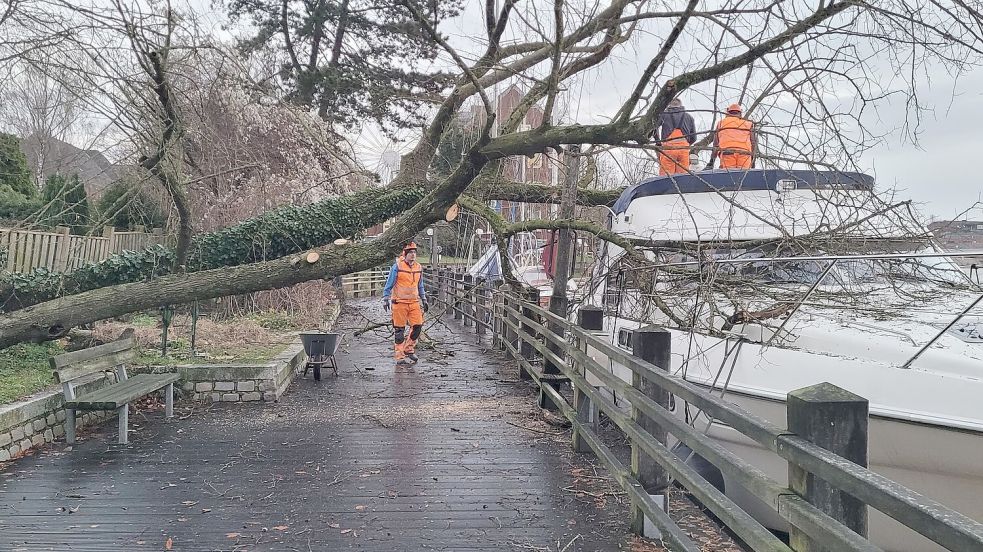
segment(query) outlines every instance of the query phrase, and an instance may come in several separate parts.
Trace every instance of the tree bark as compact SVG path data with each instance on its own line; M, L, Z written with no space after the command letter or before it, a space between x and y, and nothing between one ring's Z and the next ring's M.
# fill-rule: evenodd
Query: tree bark
M367 228L402 213L424 196L423 188L418 185L370 189L303 207L287 206L221 230L196 236L192 241L187 267L188 272L245 264L276 258L324 246L339 238L352 238ZM0 278L0 304L5 312L9 312L55 298L113 285L149 280L171 273L171 266L175 258L174 250L157 247L138 252L121 254L66 274L53 274L46 271L37 271L27 274L6 274Z
M291 257L239 266L201 271L193 273L168 275L151 281L125 284L97 289L61 298L0 316L0 349L25 341L38 342L58 338L76 326L127 313L167 305L283 287L318 278L326 279L380 264L391 257L390 249L379 246L372 241L359 244L331 248L318 252L318 259L313 263L297 262Z
M537 184L528 184L517 182L502 178L496 178L476 182L474 186L468 190L469 194L478 197L516 202L552 204L560 203L562 192L560 187ZM624 191L624 186L609 190L600 190L579 188L576 199L576 205L589 207L594 206L612 206Z

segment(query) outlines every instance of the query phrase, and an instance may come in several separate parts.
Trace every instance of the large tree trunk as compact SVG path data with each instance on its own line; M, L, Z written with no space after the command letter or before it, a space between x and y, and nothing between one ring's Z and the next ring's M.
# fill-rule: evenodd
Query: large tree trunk
M405 211L423 197L425 189L419 185L384 188L376 188L306 206L289 206L275 210L233 226L195 237L192 241L186 267L189 272L239 265L277 258L326 245L339 238L351 238L371 226L382 222ZM37 270L26 275L7 274L0 278L0 307L8 312L56 298L108 286L150 280L171 273L175 257L173 248L153 247L142 251L124 253L66 274Z
M285 258L239 266L164 276L151 281L125 284L97 289L61 298L0 316L0 349L24 341L38 342L58 338L75 326L127 313L166 305L283 287L318 278L330 278L380 264L391 257L390 249L371 243L333 247L320 252L319 259L311 265L303 258Z
M369 202L365 192L337 200L333 208L344 208L331 221L339 224L347 222L352 227L361 227L363 219L358 218L358 213L382 214L388 208L406 212L378 239L351 244L331 246L320 251L316 262L308 263L306 257L286 256L270 261L164 276L151 280L99 288L48 301L0 316L0 348L26 341L44 341L62 336L75 326L131 312L167 305L283 287L318 278L327 279L389 262L410 238L442 217L476 176L485 160L470 152L451 176L421 198L397 205L393 193L403 201L422 192L403 188L376 190L375 202ZM284 240L290 235L280 222L283 210L272 213L281 217L264 221L278 230L278 235ZM311 225L320 221L301 218L305 231L338 235L338 228L311 230ZM312 237L299 232L289 243L270 244L294 248ZM222 244L232 249L240 245L234 232L229 243Z
M401 214L418 201L436 184L404 185L364 190L348 196L326 200L311 205L283 207L230 227L197 236L191 242L186 268L188 272L239 265L276 258L324 246L339 238L352 238L367 228ZM143 251L123 253L67 274L38 270L25 275L6 274L0 277L0 310L9 312L55 298L113 285L150 280L171 273L176 256L173 248L153 247ZM536 203L559 203L560 188L535 184L523 184L500 179L489 180L479 179L472 192L485 198ZM613 204L623 190L600 191L579 189L576 203L586 206Z

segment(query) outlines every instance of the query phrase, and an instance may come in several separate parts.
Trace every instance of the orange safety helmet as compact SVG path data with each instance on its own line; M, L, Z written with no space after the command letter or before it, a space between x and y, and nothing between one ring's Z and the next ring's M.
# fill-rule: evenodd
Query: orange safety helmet
M404 246L403 251L402 249L403 253L404 254L409 251L416 251L417 249L417 245L413 242L412 241L410 242Z
M740 105L736 103L730 105L727 109L728 114L729 113L742 113L743 110L741 105Z

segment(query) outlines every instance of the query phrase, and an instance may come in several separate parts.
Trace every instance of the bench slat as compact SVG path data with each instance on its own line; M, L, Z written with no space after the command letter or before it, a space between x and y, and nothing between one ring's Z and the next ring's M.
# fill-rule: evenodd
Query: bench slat
M96 372L108 370L120 364L126 364L137 358L135 340L131 337L118 340L94 347L51 357L49 362L57 382L64 383Z
M66 402L66 407L78 410L114 410L179 380L180 374L174 373L170 374L142 374L133 376L124 381L96 391L85 396Z

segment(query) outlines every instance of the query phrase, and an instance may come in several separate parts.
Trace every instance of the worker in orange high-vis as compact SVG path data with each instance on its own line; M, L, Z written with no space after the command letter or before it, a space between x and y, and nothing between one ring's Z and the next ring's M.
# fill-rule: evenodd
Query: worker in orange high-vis
M411 242L404 247L402 254L393 265L383 291L383 306L386 311L391 311L394 328L395 356L396 365L409 365L419 360L414 349L422 331L423 315L429 308L426 298L422 277L422 266L416 262L417 247L415 243ZM410 329L409 336L405 333L407 325Z
M659 143L662 148L659 152L658 156L660 168L660 175L669 175L689 172L690 164L690 147L695 140L696 131L693 117L685 111L681 100L673 99L659 118Z
M727 110L727 114L718 125L714 137L714 148L707 169L713 169L715 158L720 157L720 169L749 169L754 167L754 153L757 148L756 140L752 122L742 118L742 107L738 104L731 104Z

